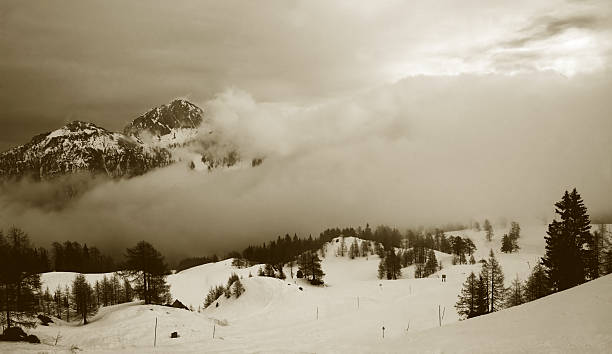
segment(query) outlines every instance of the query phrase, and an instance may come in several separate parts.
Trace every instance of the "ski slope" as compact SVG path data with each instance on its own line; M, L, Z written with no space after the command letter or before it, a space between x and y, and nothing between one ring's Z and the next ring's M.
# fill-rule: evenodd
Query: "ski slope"
M169 276L172 296L197 310L211 286L224 284L233 271L241 277L246 291L239 299L221 297L215 305L197 312L152 305L142 305L137 302L103 308L88 326L60 321L48 327L40 326L31 331L44 341L41 345L0 343L0 351L68 351L75 346L87 352L292 352L516 352L604 352L612 339L609 316L612 311L612 277L608 276L567 291L524 305L467 321L459 321L454 306L463 282L471 271L478 272L481 265L451 265L452 256L436 251L437 260L442 261L443 269L429 278L413 279L414 266L404 269L400 280L380 280L376 277L379 258L375 255L353 259L335 256L339 243L334 240L326 245L326 255L322 263L326 283L325 287L314 287L300 279L278 279L256 276L259 266L242 269L234 269L229 260L197 266ZM508 230L497 230L491 243L485 240L484 233L467 230L447 234L470 237L477 246L476 259L486 258L492 248L504 269L508 286L515 275L524 280L543 251L545 226L525 228L519 241L521 252L512 254L499 254L501 236ZM69 283L75 275L70 273L47 273L41 278L51 289ZM157 343L153 349L155 318L158 322ZM439 328L438 308L445 313ZM88 281L94 281L104 275L88 275ZM169 334L177 330L180 337L172 340ZM57 333L61 335L57 346L53 346ZM447 282L441 282L440 274L447 275ZM346 237L345 242L348 247L354 239ZM289 278L290 269L284 269ZM382 326L386 335L382 339Z

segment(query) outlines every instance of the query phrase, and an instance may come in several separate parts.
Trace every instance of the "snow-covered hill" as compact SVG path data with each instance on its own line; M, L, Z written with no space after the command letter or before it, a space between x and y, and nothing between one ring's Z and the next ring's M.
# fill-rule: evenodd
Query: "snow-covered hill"
M33 331L48 344L58 332L63 335L58 348L65 350L73 344L86 351L125 352L152 352L154 321L158 319L158 350L164 352L413 352L604 352L612 342L609 315L612 311L612 276L607 276L579 287L524 305L466 321L459 321L454 305L463 282L470 271L478 272L481 265L451 265L451 255L437 252L436 257L443 262L443 269L429 278L413 279L413 267L403 269L402 280L380 280L376 278L379 259L376 255L352 259L335 255L340 243L334 240L325 246L327 254L322 263L326 284L322 287L311 286L305 280L289 278L290 270L286 268L287 280L256 276L259 266L242 269L233 268L229 260L194 267L167 277L173 297L196 309L201 306L209 287L225 284L232 271L241 277L246 291L239 299L220 297L218 305L197 312L133 303L106 308L86 327L60 322L49 327L39 327ZM544 225L524 229L519 243L522 252L507 255L499 253L499 238L506 231L499 229L491 243L485 240L484 233L467 230L449 234L470 236L478 247L477 258L486 258L490 249L494 249L510 283L515 273L521 278L526 277L543 242ZM56 286L71 280L75 274L65 273L48 273L43 276L43 283ZM19 344L20 349L38 351L50 347ZM445 313L440 329L438 316L438 307ZM178 331L181 337L177 339L168 338L171 331ZM439 274L447 274L447 282L442 283ZM87 278L92 281L104 275L91 275ZM348 247L353 238L344 238ZM10 348L2 344L0 350ZM382 339L382 326L386 336Z

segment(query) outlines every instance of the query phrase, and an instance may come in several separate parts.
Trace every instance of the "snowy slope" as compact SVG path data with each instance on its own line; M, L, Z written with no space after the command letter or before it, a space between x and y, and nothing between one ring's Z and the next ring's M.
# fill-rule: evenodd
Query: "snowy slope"
M178 299L187 306L191 306L195 309L202 305L205 297L211 287L226 284L231 274L235 273L243 278L248 278L249 274L256 276L259 266L255 266L247 268L239 269L231 266L233 259L228 259L219 262L206 264L187 269L177 273L168 276L167 281L171 288L171 294L174 299Z
M400 352L429 353L602 353L610 352L612 345L612 334L609 330L612 326L612 274L577 287L513 308L443 327L409 335L378 343L362 351Z
M380 280L376 278L379 258L375 255L353 259L336 256L337 242L332 241L326 248L326 256L322 263L327 286L315 288L299 278L282 280L256 276L258 266L245 269L234 269L229 260L197 266L169 276L172 296L197 309L211 286L224 284L233 271L242 277L246 292L238 299L221 297L218 301L219 307L212 306L199 313L156 306L140 306L135 303L104 308L91 324L84 327L60 322L49 327L39 327L32 331L48 343L59 331L64 336L59 349L66 350L73 344L87 351L123 352L151 352L155 317L159 320L158 351L165 352L456 352L604 352L612 340L609 316L612 311L612 276L607 277L535 302L474 319L459 322L454 306L461 286L470 271L479 272L480 265L451 265L452 256L441 253L435 254L444 264L443 270L425 279L413 279L413 267L405 268L401 280ZM519 243L523 249L517 254L497 255L509 281L515 272L522 278L530 272L528 263L540 256L536 253L543 242L544 226L524 229ZM455 233L471 237L478 247L477 258L486 258L491 247L497 252L503 230L496 231L496 238L491 242L485 241L484 234L468 230ZM49 273L42 276L45 284L60 284L73 278L71 273ZM21 344L8 347L0 343L0 352L7 348L39 351L50 347ZM438 322L438 306L446 311L440 329ZM180 339L169 339L169 332L179 330ZM441 283L438 274L447 274L448 282ZM380 338L382 325L386 327L384 339ZM102 275L88 275L90 281ZM353 238L344 238L348 247Z

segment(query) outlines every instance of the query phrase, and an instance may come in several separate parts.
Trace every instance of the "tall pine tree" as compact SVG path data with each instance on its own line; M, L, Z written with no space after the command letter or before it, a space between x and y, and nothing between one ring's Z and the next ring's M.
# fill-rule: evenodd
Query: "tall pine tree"
M496 259L494 254L491 249L489 259L487 263L488 268L489 284L489 296L490 312L494 312L498 310L502 309L505 299L504 275L501 267L499 263Z
M458 300L455 306L459 315L463 318L471 318L477 316L478 292L478 279L472 271L464 283Z
M546 238L546 253L542 260L552 287L553 291L561 291L583 283L595 274L592 258L593 240L590 230L590 220L581 197L575 188L570 194L567 190L561 200L555 204L555 212L560 216L560 221L554 220L549 224Z
M35 319L40 289L40 259L35 249L31 244L28 235L20 229L12 228L8 231L7 238L0 230L0 283L2 291L0 298L0 306L5 314L6 323L7 327L16 326L30 327L35 325Z
M168 273L168 269L163 256L150 244L144 241L140 241L135 247L127 249L126 258L126 273L135 278L136 284L136 291L141 299L145 301L145 304L157 303L161 303L169 299L169 288L165 280Z
M72 291L71 296L72 300L71 304L74 308L75 313L81 316L83 320L83 326L88 323L87 319L97 313L98 309L93 289L83 274L77 274L72 284Z

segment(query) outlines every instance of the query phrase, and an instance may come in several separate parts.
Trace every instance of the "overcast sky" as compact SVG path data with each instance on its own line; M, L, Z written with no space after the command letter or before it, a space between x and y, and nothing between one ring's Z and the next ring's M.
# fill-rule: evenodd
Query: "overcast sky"
M0 120L0 151L21 143L37 133L51 130L75 119L91 121L117 131L141 112L179 96L202 102L229 87L245 90L259 101L310 102L351 93L416 74L439 75L463 73L511 73L520 71L551 70L567 75L610 68L611 46L611 1L518 0L514 1L256 1L97 1L5 1L0 6Z
M259 168L196 175L180 164L129 180L96 185L86 195L64 208L48 207L57 188L46 184L13 186L0 194L0 227L23 224L36 240L78 239L117 248L138 239L151 239L175 256L227 251L255 240L266 240L286 232L314 233L338 224L388 223L402 227L500 217L550 220L553 205L567 188L578 187L593 215L609 215L612 190L612 2L608 1L464 1L217 1L99 1L2 1L0 16L0 151L25 142L33 135L56 128L73 119L90 121L115 131L144 111L182 96L202 106L227 141L237 144L243 153L268 157Z

